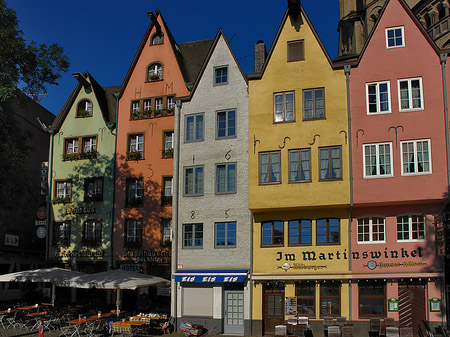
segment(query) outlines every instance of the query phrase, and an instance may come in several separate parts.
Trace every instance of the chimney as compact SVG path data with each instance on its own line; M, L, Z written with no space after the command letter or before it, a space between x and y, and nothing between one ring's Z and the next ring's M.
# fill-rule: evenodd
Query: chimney
M266 60L267 54L266 47L264 41L260 40L255 44L254 51L254 72L256 73L260 73L263 67Z
M292 19L297 20L301 10L301 4L300 0L288 0L288 9L289 15Z

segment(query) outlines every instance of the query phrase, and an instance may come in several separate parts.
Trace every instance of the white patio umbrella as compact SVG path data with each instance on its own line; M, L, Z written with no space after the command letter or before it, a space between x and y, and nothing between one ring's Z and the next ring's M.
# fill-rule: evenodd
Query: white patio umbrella
M55 295L55 286L64 286L64 281L71 278L81 276L86 274L78 272L56 267L51 268L46 268L16 272L7 274L0 275L0 282L44 282L52 284L52 304L54 307Z
M117 291L116 310L119 311L120 307L120 290L125 289L135 290L135 289L149 286L164 285L169 285L171 281L160 277L118 269L116 270L107 271L91 274L85 274L81 276L76 276L64 281L63 286L68 286L78 288L90 288L94 287L100 289L113 289Z

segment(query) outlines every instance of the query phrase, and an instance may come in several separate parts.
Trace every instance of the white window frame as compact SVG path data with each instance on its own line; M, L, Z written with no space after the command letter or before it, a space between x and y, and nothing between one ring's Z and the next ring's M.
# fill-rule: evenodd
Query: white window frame
M421 139L417 140L400 141L401 161L401 168L402 176L406 176L423 175L432 174L431 140L429 139ZM429 171L426 171L418 172L418 159L417 144L420 142L424 142L428 143L428 155L429 167ZM405 143L413 143L414 159L414 172L404 172L404 163L403 144L407 144Z
M79 144L79 139L77 138L73 138L71 139L66 139L66 146L65 153L68 154L80 153Z
M357 221L357 240L358 244L366 244L381 243L385 243L386 241L386 221L384 217L379 217L373 216L375 217L366 217L358 218ZM359 239L359 235L362 234L367 234L363 231L361 234L360 229L360 220L364 221L368 220L369 232L369 240L365 241L366 240L360 241ZM382 227L383 225L383 231L374 231L374 227L381 225L378 223L373 223L374 218L378 220L381 219L383 220ZM382 233L383 235L383 240L375 240L373 239L373 235L377 233L379 234Z
M193 166L184 167L183 191L183 196L202 196L204 193L204 178L205 180L204 165L197 165ZM192 180L190 183L192 184L192 188L189 188L192 192L188 192L188 171L192 170ZM201 172L199 171L201 168Z
M391 96L390 81L380 81L378 82L372 82L366 83L366 103L367 115L374 115L391 113ZM388 99L388 109L385 111L381 111L380 96L380 85L382 85L383 84L387 84L387 88L388 92L387 91ZM377 111L375 112L370 112L369 95L369 86L373 85L377 86L376 87L376 99Z
M151 105L151 99L146 99L148 100L144 100L143 105L144 112L145 111L151 111L152 106ZM139 110L135 111L133 109L133 112L139 112Z
M415 214L412 214L408 215L402 215L397 217L397 242L426 242L426 219L425 215ZM417 223L419 223L420 217L422 217L423 223L423 238L417 239L412 239L413 235L413 217L417 217ZM409 238L407 239L400 239L398 238L399 232L399 218L405 218L403 217L408 217L408 231L407 231ZM401 233L407 233L405 232L402 227ZM419 235L421 231L417 229L417 232ZM404 222L401 223L404 224Z
M63 180L59 181L56 181L55 187L56 189L55 197L58 198L71 198L72 190L72 181L70 180Z
M132 103L132 111L135 112L139 112L140 110L140 101L135 101L133 102Z
M82 142L83 150L84 153L92 152L96 152L97 151L97 147L96 136L92 136L90 137L86 137L82 138Z
M390 49L397 48L405 47L405 41L404 26L399 26L395 27L390 27L385 29L386 48L386 49ZM402 44L400 45L389 46L389 42L388 33L390 31L396 30L397 29L401 29L402 40Z
M159 98L155 98L155 110L163 110L163 98L161 97L157 97Z
M289 91L285 92L273 93L273 123L278 123L295 122L295 91ZM288 103L286 99L286 95L292 95L292 111L288 111ZM281 103L282 107L281 111L277 109L278 104L277 101L277 97L281 97L282 101Z
M143 158L144 148L144 135L142 134L132 134L134 135L129 135L129 152L140 152L141 154L141 158Z
M423 89L422 80L421 76L416 78L400 79L398 81L398 97L399 111L413 111L424 110ZM416 108L413 107L412 86L412 81L419 81L420 89L420 103L421 103L420 107L416 107ZM400 84L403 82L407 82L408 86L408 108L402 108L402 102Z
M127 221L126 226L126 243L129 244L137 244L141 245L142 243L142 230L143 228L142 219L129 218L125 221Z
M377 143L363 144L363 177L368 179L375 178L381 178L392 177L394 176L393 171L393 156L392 143L390 142L385 142L383 143ZM392 171L388 174L381 174L380 171L380 146L384 145L389 145L389 161L390 171ZM376 164L375 162L376 168L376 174L372 175L367 175L366 170L367 164L366 159L366 155L367 147L371 147L369 146L375 146Z

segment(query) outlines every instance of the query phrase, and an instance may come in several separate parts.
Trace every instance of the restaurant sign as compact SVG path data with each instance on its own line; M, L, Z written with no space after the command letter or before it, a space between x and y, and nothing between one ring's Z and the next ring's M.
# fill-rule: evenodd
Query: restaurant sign
M60 250L56 250L55 253L55 257L63 258L78 257L91 257L100 258L104 257L104 250L93 250L95 251L87 250L66 250L62 251Z
M96 208L94 207L78 207L74 208L66 208L66 215L77 214L91 214L96 213Z
M135 258L136 263L155 263L166 264L171 262L171 255L172 255L170 251L143 250L139 251L128 250L124 250L123 257L130 258Z

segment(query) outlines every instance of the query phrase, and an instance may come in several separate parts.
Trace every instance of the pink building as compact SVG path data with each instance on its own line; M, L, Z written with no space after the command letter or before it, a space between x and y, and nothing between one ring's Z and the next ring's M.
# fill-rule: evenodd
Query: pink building
M352 228L351 235L351 268L353 275L351 291L352 305L351 310L352 320L364 322L372 318L393 318L398 326L410 326L417 332L419 322L426 319L432 324L442 324L444 306L442 258L436 248L436 215L441 212L448 189L442 70L439 51L403 0L388 0L382 10L380 16L359 58L350 70L351 126L353 190Z

